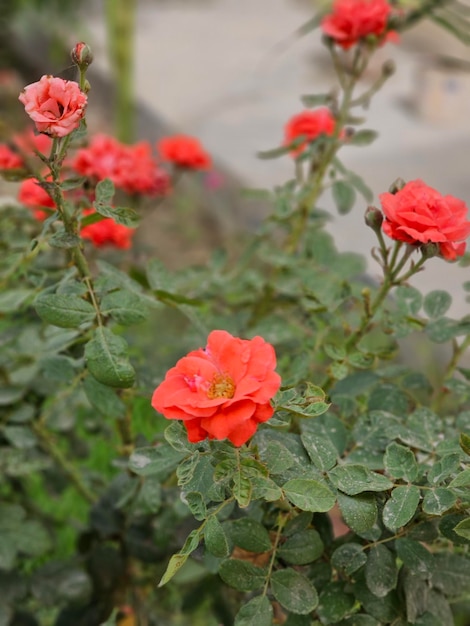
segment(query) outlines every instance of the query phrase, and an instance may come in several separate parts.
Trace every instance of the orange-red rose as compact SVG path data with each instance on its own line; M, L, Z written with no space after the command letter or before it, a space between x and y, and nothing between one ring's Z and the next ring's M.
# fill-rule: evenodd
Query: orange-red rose
M18 99L24 104L26 112L35 123L37 130L53 137L62 137L69 134L78 127L84 115L87 102L87 97L80 89L77 83L56 77L44 75L39 81L26 86Z
M375 36L384 42L391 33L387 33L387 23L393 7L385 0L336 0L333 6L333 11L324 17L321 23L321 28L326 35L333 39L335 43L345 49L350 48L364 38L371 35Z
M314 110L306 110L292 117L287 123L285 127L285 132L284 145L289 146L297 139L302 137L306 140L296 147L292 150L292 156L297 156L304 151L308 144L316 139L321 135L332 136L335 130L335 120L330 110L325 107L321 107Z
M175 135L177 136L167 137L160 140L156 146L163 160L172 162L179 167L187 169L208 169L211 165L211 157L204 149L199 141L194 137L182 135Z
M466 246L465 239L470 235L470 223L467 219L468 209L464 202L450 195L444 196L420 180L409 181L398 193L384 193L379 195L385 217L382 227L385 233L393 239L418 246L431 242L439 245L440 255L445 259L451 261L464 254Z
M206 348L193 351L178 361L175 367L168 371L164 380L156 389L152 398L152 406L168 419L182 420L187 430L189 442L198 442L207 438L221 440L227 438L236 446L241 446L254 434L259 423L267 421L274 413L270 401L280 387L280 376L275 372L276 360L274 348L259 336L246 340L234 337L224 330L214 330L209 335Z

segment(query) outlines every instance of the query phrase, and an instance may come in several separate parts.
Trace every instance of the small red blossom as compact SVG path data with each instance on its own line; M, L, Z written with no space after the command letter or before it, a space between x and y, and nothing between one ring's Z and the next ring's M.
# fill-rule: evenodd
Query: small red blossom
M112 137L102 134L97 134L91 141L89 146L78 151L71 165L78 173L98 181L108 178L119 188L129 194L164 195L170 190L170 180L168 174L160 168L152 157L150 144L144 141L130 146L121 143Z
M67 81L61 78L44 75L39 81L26 86L18 99L24 104L26 112L35 123L37 130L53 137L63 137L69 134L79 126L81 120L84 116L87 102L87 97L80 89L77 83L72 81Z
M182 135L174 135L176 136L166 137L158 141L157 148L163 160L171 162L180 168L197 170L201 170L210 168L212 163L210 155L205 151L198 139L190 136Z
M284 144L289 147L297 138L304 137L306 140L291 151L293 156L297 156L303 152L309 143L313 141L323 134L329 136L333 135L336 123L331 111L326 107L321 107L314 110L306 110L292 117L287 123L285 127L285 135Z
M468 209L463 201L450 195L444 196L420 180L414 180L405 184L403 188L396 193L384 193L379 196L385 217L382 227L384 232L393 239L418 246L429 243L436 243L439 247L439 253L445 260L452 261L464 254L466 246L465 239L470 235L470 223L467 219Z
M267 421L273 414L274 410L269 401L280 388L281 377L275 372L276 358L273 346L258 336L250 340L237 338L223 330L214 330L209 335L206 348L193 351L178 361L176 365L168 371L163 382L155 390L152 399L153 408L168 419L182 420L186 428L189 441L195 443L207 438L221 440L227 438L237 447L243 445L255 432L259 423Z
M0 170L9 170L22 168L24 164L22 158L15 152L6 144L0 144Z
M131 247L134 230L123 225L115 223L111 218L106 218L83 227L80 234L84 238L89 240L97 247L112 246L121 249L128 249ZM95 214L94 210L90 209L84 211L84 215Z
M31 209L36 219L42 221L48 217L48 213L43 208L56 209L56 206L53 200L40 184L36 178L28 178L21 183L18 194L18 200L27 207Z
M326 35L333 39L335 43L344 49L348 49L358 43L361 39L373 35L384 43L387 39L396 37L395 33L387 32L388 19L392 11L392 6L385 0L336 0L333 6L333 11L324 17L321 23L321 28Z

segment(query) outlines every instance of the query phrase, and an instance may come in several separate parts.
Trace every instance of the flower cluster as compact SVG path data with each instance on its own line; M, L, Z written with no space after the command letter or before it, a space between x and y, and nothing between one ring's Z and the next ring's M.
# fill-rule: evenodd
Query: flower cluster
M206 348L193 351L178 361L176 365L167 372L165 379L156 389L152 398L152 406L168 419L183 420L190 442L198 442L207 438L221 440L227 438L236 446L241 446L254 434L259 424L268 420L274 413L270 400L280 388L280 376L275 372L276 358L273 347L259 336L249 340L237 339L224 330L215 330L209 334Z

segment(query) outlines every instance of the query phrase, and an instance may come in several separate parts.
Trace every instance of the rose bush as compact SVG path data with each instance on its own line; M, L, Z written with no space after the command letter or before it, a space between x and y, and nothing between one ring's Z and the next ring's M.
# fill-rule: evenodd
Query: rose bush
M391 74L392 63L385 62L381 72L368 72L368 64L392 26L401 32L427 16L465 39L468 35L467 11L459 5L424 0L418 3L398 2L383 32L373 8L385 5L358 2L352 55L338 40L322 37L339 83L330 93L303 96L305 110L280 146L259 155L265 159L284 157L293 169L289 180L262 194L271 210L259 230L209 253L202 264L173 271L141 247L132 234L150 210L153 218L164 198L174 198L172 233L182 230L178 179L200 165L198 144L190 150L191 159L164 163L147 142L125 145L102 135L86 144L84 124L65 136L34 135L26 145L13 136L5 146L22 159L22 169L9 169L11 153L4 161L4 178L22 177L23 202L4 206L0 212L0 614L0 626L360 626L467 626L470 603L470 423L469 318L452 310L452 294L436 287L421 294L419 278L432 255L456 261L449 273L470 262L464 248L469 226L466 204L417 180L405 184L390 171L391 190L381 194L382 210L374 206L374 193L346 162L356 146L368 146L378 134L366 127L362 111ZM352 211L373 230L377 241L372 253L381 278L370 278L363 255L338 251L325 225L334 217L322 208L327 193L341 215ZM91 50L81 42L71 54L79 72L75 90L84 91ZM217 202L217 185L199 176ZM184 212L184 221L193 227L192 213ZM113 254L90 246L119 248ZM400 350L411 346L413 362ZM317 16L301 32L321 23Z

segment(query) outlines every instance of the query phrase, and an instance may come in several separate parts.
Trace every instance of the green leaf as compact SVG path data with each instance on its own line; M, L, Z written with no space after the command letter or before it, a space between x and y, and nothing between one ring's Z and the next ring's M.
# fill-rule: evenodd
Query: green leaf
M28 426L14 425L3 427L3 433L5 437L15 448L24 449L34 448L37 444L37 439L35 435Z
M461 433L459 439L459 444L461 448L465 453L466 454L470 456L470 436L465 434L466 433Z
M384 464L388 473L395 478L399 479L403 479L408 482L413 482L417 478L419 471L418 465L416 461L414 453L408 448L399 444L393 442L387 446L384 458Z
M96 315L95 310L91 304L85 300L77 296L72 295L46 294L42 293L34 300L34 306L38 315L45 321L59 327L68 328L75 328L84 323L88 323L93 321Z
M250 479L239 471L234 474L233 479L233 495L237 501L238 505L242 508L246 508L250 504L252 496L253 486Z
M313 479L305 479L299 478L287 481L282 488L287 498L296 506L305 511L320 512L327 512L333 507L336 501L336 496L325 484Z
M467 334L469 330L467 323L457 321L446 317L444 317L431 321L426 327L425 332L431 340L437 343L442 343L461 335Z
M199 529L194 529L188 536L183 547L180 552L172 556L164 573L157 587L161 587L163 586L176 575L185 563L190 555L199 545L201 538Z
M0 294L0 313L15 313L31 298L35 291L31 289L18 288L4 291Z
M250 600L249 602L242 606L235 618L235 622L234 626L272 626L273 614L273 608L267 597L263 595L264 596L258 596Z
M395 548L398 556L407 567L415 573L427 577L431 575L435 567L433 555L420 543L406 538L395 541Z
M26 520L18 530L18 538L17 542L18 550L30 556L39 556L49 550L51 546L50 536L43 526L37 520Z
M470 588L470 559L468 555L463 555L447 553L434 554L435 564L435 568L431 579L432 585L447 595L452 597L456 597L463 593L467 593Z
M233 521L230 525L230 536L234 544L243 549L251 552L262 553L271 550L272 546L268 531L261 523L250 517L246 517Z
M300 99L303 104L306 108L313 108L323 104L328 104L332 102L334 98L330 92L326 94L315 94L309 95L311 94L302 95Z
M288 563L295 565L302 565L310 563L319 558L323 553L324 545L318 532L312 529L306 529L293 535L286 540L277 551L277 556Z
M144 481L144 483L139 495L139 504L141 501L146 510L151 513L155 513L160 510L162 502L162 488L157 479L150 478Z
M446 488L439 488L439 487L433 490L427 490L423 499L423 511L428 514L433 515L441 515L455 504L457 500L457 496L450 490Z
M275 441L270 441L264 451L260 454L263 461L268 467L270 474L281 474L295 464L295 459L291 452L283 445L279 442Z
M442 482L449 477L449 476L457 471L460 465L460 455L457 453L452 453L443 457L432 466L427 475L428 481L431 485L436 485Z
M267 160L274 159L289 153L293 149L293 144L288 146L283 146L269 150L265 151L261 151L257 153L257 157L263 160Z
M330 582L321 590L317 612L323 624L336 624L352 610L355 603L355 599L353 594L345 592L345 583L341 582Z
M339 626L381 626L379 622L373 617L366 614L356 614L341 622ZM399 626L399 624L396 625Z
M419 488L413 485L396 487L391 493L391 498L387 501L383 510L383 521L385 526L393 532L405 525L411 520L415 513L419 503L420 497L420 492Z
M188 441L188 437L187 432L183 425L180 421L175 421L170 422L169 426L165 429L164 434L165 440L169 443L171 447L178 451L182 451L191 452L193 449L193 445Z
M377 504L375 495L364 493L353 497L339 493L338 496L338 502L345 524L356 533L360 534L373 528L377 519Z
M79 236L75 234L67 232L64 227L59 227L53 235L49 238L48 242L52 247L62 249L69 249L80 246L81 240Z
M280 604L289 611L295 614L306 615L312 612L318 606L318 596L316 590L308 579L297 571L290 568L276 571L272 574L270 582L273 595Z
M349 213L353 207L356 199L356 193L354 187L346 182L340 180L333 182L332 189L332 193L335 204L339 213L343 215Z
M358 131L354 133L352 137L348 139L348 144L358 146L365 146L369 145L377 138L378 134L376 131L365 129Z
M204 531L204 538L206 549L212 554L218 558L226 558L230 553L228 540L223 527L215 515L213 515L208 518Z
M163 479L177 467L179 463L187 454L175 450L168 445L161 445L157 447L152 446L138 449L129 457L129 469L136 474L140 476L160 475Z
M95 331L92 340L85 345L85 359L89 372L100 382L111 387L127 388L133 386L135 379L135 372L128 360L128 354L127 343L122 337L115 335L112 331L105 327L100 326Z
M362 545L355 543L345 543L339 547L333 552L331 561L334 568L344 572L347 576L350 576L365 564L367 560L367 555Z
M470 518L467 518L458 523L453 529L455 533L464 538L470 540Z
M125 290L118 290L107 294L102 299L100 304L103 315L111 315L116 322L123 325L130 325L144 321L148 316L148 309L144 301L140 299L132 292Z
M317 467L321 470L329 470L336 465L338 454L337 450L329 438L323 437L311 432L303 432L301 435L301 440L310 458L316 467Z
M254 591L264 585L267 572L266 570L258 567L249 562L236 559L227 559L221 563L219 570L219 575L225 583L239 591Z
M92 406L105 416L114 419L123 417L126 411L126 407L114 390L107 386L102 384L91 376L86 376L84 380L83 385L87 398Z
M187 504L191 512L196 519L200 521L207 517L207 510L204 499L201 493L193 491L183 494L183 497Z
M426 295L424 299L424 312L432 319L436 319L442 317L448 310L452 302L452 298L448 292L441 290L434 290Z
M394 556L390 550L381 543L370 549L365 569L365 573L366 583L370 591L376 596L382 598L387 595L390 591L396 587L398 575L398 570Z
M73 360L68 357L61 355L49 355L40 358L39 363L42 372L45 378L69 384L71 383L75 375L75 369Z
M110 179L106 178L98 182L96 186L95 191L96 202L104 204L108 204L112 201L115 191L115 187L113 183Z
M382 475L372 471L362 465L350 464L336 467L329 472L329 476L334 485L341 491L349 495L355 495L367 491L384 491L392 488L393 484L389 479Z
M140 220L138 214L132 209L124 207L116 207L96 201L92 205L99 214L106 218L111 218L116 223L130 228L134 228L138 226Z

